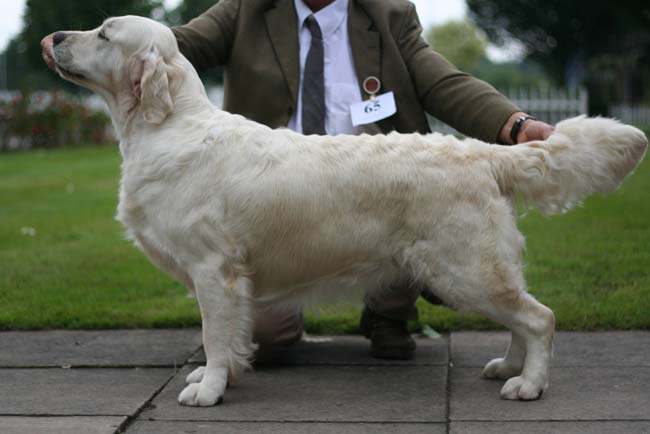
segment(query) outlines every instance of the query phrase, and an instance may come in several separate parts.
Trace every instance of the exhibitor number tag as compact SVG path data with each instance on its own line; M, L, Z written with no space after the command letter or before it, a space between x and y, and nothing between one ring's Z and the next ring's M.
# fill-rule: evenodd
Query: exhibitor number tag
M393 91L384 94L375 96L375 97L363 102L352 105L350 110L353 126L356 126L370 124L389 117L396 113L396 105Z

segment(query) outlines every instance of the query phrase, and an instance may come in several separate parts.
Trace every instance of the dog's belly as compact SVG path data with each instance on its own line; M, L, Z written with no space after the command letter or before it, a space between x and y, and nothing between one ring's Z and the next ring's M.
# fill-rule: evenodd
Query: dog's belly
M393 278L398 274L398 268L387 253L381 254L382 248L373 252L360 249L359 245L343 246L335 246L320 239L322 249L316 248L304 250L304 246L289 245L280 245L275 249L251 254L251 264L256 297L270 299L299 296L316 291L320 292L343 291L354 289L369 289Z

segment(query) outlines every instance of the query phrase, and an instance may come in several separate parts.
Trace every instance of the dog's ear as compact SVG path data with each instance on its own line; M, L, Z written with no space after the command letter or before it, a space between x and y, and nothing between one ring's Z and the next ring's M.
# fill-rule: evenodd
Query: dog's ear
M136 55L129 68L131 81L135 97L139 100L140 109L142 110L145 121L155 124L161 124L173 109L167 66L157 49L154 47L145 52Z

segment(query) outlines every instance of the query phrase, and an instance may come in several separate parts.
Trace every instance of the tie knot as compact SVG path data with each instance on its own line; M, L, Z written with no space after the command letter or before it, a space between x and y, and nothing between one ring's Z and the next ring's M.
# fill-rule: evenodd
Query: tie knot
M309 31L310 31L312 38L321 39L322 41L322 34L321 29L316 19L313 14L307 17L305 21L305 24Z

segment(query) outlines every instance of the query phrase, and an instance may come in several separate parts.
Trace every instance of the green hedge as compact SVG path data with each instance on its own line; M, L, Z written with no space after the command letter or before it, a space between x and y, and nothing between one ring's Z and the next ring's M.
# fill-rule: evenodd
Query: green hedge
M102 111L92 109L80 98L60 92L49 93L41 92L32 94L18 94L9 101L0 102L0 151L6 151L39 148L54 148L71 145L102 143L113 140L110 117Z

